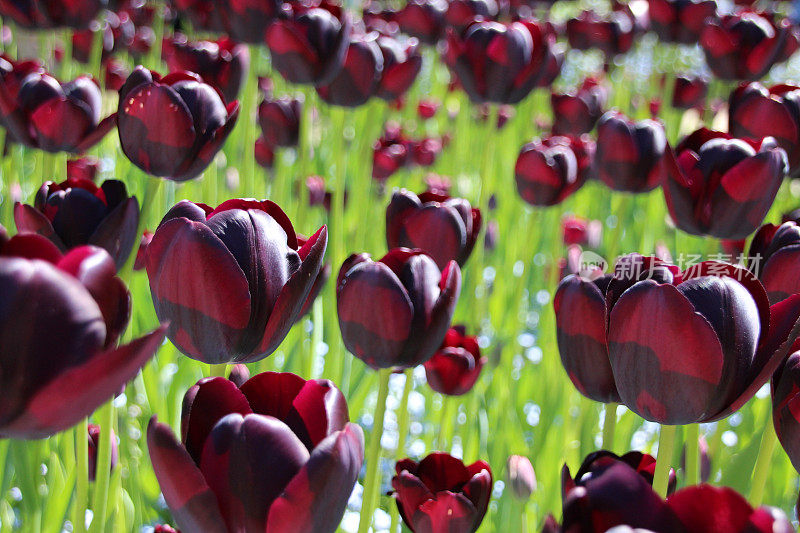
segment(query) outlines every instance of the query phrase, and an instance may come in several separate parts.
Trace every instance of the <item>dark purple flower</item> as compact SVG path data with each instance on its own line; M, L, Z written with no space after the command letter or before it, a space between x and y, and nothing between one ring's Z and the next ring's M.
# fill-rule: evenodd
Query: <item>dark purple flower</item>
M225 38L214 41L189 41L185 36L178 34L173 39L165 40L164 54L170 71L187 71L196 73L207 83L219 89L226 101L231 102L235 100L244 84L250 65L250 55L248 47Z

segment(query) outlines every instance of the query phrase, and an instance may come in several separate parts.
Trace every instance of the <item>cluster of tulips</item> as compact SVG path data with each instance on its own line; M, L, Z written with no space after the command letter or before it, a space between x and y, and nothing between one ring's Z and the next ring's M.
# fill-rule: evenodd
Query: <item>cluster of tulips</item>
M398 3L369 0L358 14L326 0L0 1L4 52L0 57L0 126L4 135L3 172L12 153L85 155L116 129L122 155L147 178L145 197L134 197L123 179L97 180L100 161L81 156L26 191L11 191L25 176L3 175L0 207L9 206L17 234L0 229L0 438L42 440L76 426L77 476L96 481L98 494L108 493L110 472L120 460L111 402L168 341L187 358L215 367L182 395L179 436L154 413L145 432L149 457L172 520L182 532L336 532L361 478L359 533L377 529L385 412L392 374L406 373L406 404L414 367L423 367L429 388L446 397L471 394L487 363L477 329L453 322L470 256L489 252L496 187L515 187L523 203L539 208L561 205L592 179L617 193L646 194L661 186L674 231L721 240L742 250L750 237L747 262L705 261L681 270L665 254L620 256L610 272L570 264L553 298L557 346L566 375L581 395L604 406L603 449L589 454L574 476L563 466L560 517L543 518L542 531L765 532L794 530L785 512L702 481L697 424L717 421L736 413L768 382L771 387L773 427L764 429L768 464L772 431L800 472L800 216L789 214L781 225L763 224L785 180L800 175L800 86L787 82L769 86L759 81L800 48L800 29L776 10L758 10L746 2L725 13L711 0L614 0L606 11L577 11L567 20L550 20L547 3L512 0L414 0ZM314 157L314 114L340 112L379 100L400 114L413 84L435 66L443 61L455 90L477 106L489 106L487 130L498 137L512 107L546 90L553 118L545 134L521 146L512 176L488 177L474 202L450 193L448 185L375 196L385 209L385 253L379 260L351 248L337 258L334 311L344 348L378 374L377 400L368 435L350 419L346 395L333 381L283 372L251 373L252 365L276 352L304 315L321 329L318 300L331 275L328 242L345 239L340 225L349 175L339 166L333 197L317 175L303 183L310 204L327 204L332 222L306 234L304 225L271 199L231 198L209 206L198 198L181 200L154 215L161 220L147 232L162 182L191 182L216 165L237 122L247 129L244 168L276 166L279 150L292 151L304 172ZM395 457L391 493L402 521L414 533L477 532L498 489L488 461L464 462L451 446L414 459ZM658 101L650 104L651 118L636 120L609 106L615 57L629 52L650 31L666 46L699 46L712 76L687 74L661 81L671 109L707 112L709 86L726 89L727 132L700 127L671 146ZM380 120L381 136L369 139L373 176L382 194L385 181L411 167L433 167L451 146L450 133L438 135L420 125ZM641 451L613 454L618 404L660 427L657 459ZM606 72L584 78L571 93L553 88L568 60L567 50L600 50ZM158 324L138 336L127 330L134 309L128 284L145 274ZM538 487L530 459L512 454L506 465L506 490L524 503ZM67 30L51 57L29 59L8 45L36 32ZM600 235L576 217L563 225L565 244L594 246ZM681 484L672 463L677 425L688 435ZM97 70L69 81L58 78L72 60ZM430 96L416 107L422 123L437 114L441 102ZM93 509L92 530L104 531L108 511L105 503ZM252 59L268 50L271 72L255 72ZM457 112L447 109L453 137L463 136ZM112 415L98 426L87 421L102 406Z

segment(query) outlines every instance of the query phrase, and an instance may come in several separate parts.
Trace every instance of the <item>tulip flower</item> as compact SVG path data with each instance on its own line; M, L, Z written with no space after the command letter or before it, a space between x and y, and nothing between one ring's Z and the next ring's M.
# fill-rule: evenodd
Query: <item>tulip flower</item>
M740 86L731 93L729 104L729 131L734 137L759 139L772 136L781 148L786 151L790 167L790 173L794 176L800 172L800 86L789 84L776 85L768 88L757 82Z
M417 110L419 117L425 120L432 119L442 105L438 100L432 99L424 99L419 102Z
M375 263L367 254L352 255L345 260L338 275L336 292L339 323L345 346L351 353L375 369L399 367L410 368L429 360L444 341L461 288L461 273L456 261L450 261L441 273L432 258L418 250L395 248Z
M158 481L176 524L185 532L279 531L333 533L341 520L363 462L363 435L359 426L350 422L345 397L329 380L305 380L293 374L266 372L252 377L240 386L222 377L200 379L184 396L180 443L168 426L151 419L147 432L148 449Z
M518 500L524 502L528 501L537 488L536 476L530 460L526 457L518 455L510 455L507 462L508 480L508 484L511 490L511 494Z
M672 100L672 107L679 109L685 109L696 108L701 109L704 107L708 89L708 81L705 77L699 76L695 77L677 76L675 78Z
M266 141L263 137L259 137L254 144L254 156L257 164L263 168L269 169L273 166L274 160L274 147Z
M65 27L77 29L87 27L96 16L104 5L103 0L72 0L68 2L64 1L22 0L0 0L0 16L12 20L19 26L35 30Z
M467 393L473 388L486 362L486 358L481 356L479 345L475 336L467 336L465 326L457 325L449 329L440 348L424 365L428 384L435 391L448 396L459 396Z
M162 319L170 321L168 336L180 351L191 358L212 364L257 361L272 353L282 341L297 318L320 270L327 243L327 228L323 226L301 246L291 223L279 206L269 201L235 199L226 201L215 209L205 205L184 201L177 203L163 218L146 251L146 267L156 313Z
M66 174L68 180L73 179L82 180L95 181L97 175L100 170L100 163L97 158L89 156L85 156L74 159L71 159L66 162Z
M258 108L258 120L264 141L272 147L290 147L299 145L300 125L302 119L303 99L285 96L276 99L264 98Z
M214 0L175 0L173 3L178 14L190 21L193 27L197 29L213 32L225 32L224 19L216 11L216 6L217 2Z
M755 231L763 221L775 198L788 168L785 150L779 148L773 138L768 137L758 142L747 139L738 139L724 133L701 128L687 137L677 146L674 157L669 153L673 168L662 185L670 215L678 228L695 235L709 235L722 239L741 239Z
M715 17L717 4L712 0L648 0L649 8L650 29L654 31L663 43L677 43L691 45L698 42L706 20L710 17Z
M445 24L445 18L448 8L448 2L444 0L408 0L403 8L394 14L393 19L399 25L401 32L418 39L423 44L434 45L444 36Z
M798 274L800 266L800 228L796 222L788 221L778 226L767 224L761 227L752 239L748 255L750 262L749 269L757 275L763 285L772 304L776 303L794 294L800 294L800 278Z
M700 40L709 68L717 78L725 80L756 80L767 74L774 64L787 60L798 48L799 44L797 32L789 21L785 20L775 23L770 14L747 11L734 14L725 15L717 19L709 19L704 25Z
M515 178L518 192L524 201L535 206L552 206L558 204L582 187L592 172L591 166L596 144L586 135L580 137L566 136L556 136L535 140L524 145L520 151L515 166Z
M488 102L506 104L516 104L526 97L532 89L542 84L547 84L554 75L551 71L555 59L556 76L561 66L556 57L560 52L555 46L555 36L551 29L534 21L525 20L506 24L495 22L475 22L460 35L450 31L448 35L446 52L444 58L448 66L455 74L472 101L478 103Z
M119 348L116 344L130 317L130 296L124 284L115 274L114 262L105 250L90 246L77 247L64 255L46 238L35 234L21 234L9 239L0 237L0 365L3 371L0 377L3 394L0 398L0 438L37 439L51 436L76 424L117 393L153 355L164 338L164 326Z
M97 461L97 456L99 447L100 435L100 426L93 424L88 424L88 465L89 469L88 472L89 480L94 481L96 477ZM110 435L111 451L111 469L113 470L118 461L118 446L116 437L112 428Z
M148 230L144 230L139 245L133 268L134 272L146 269L146 251L153 237L153 233Z
M669 159L665 157L668 147L665 132L661 123L648 119L637 122L632 121L617 111L608 111L600 120L597 126L597 142L594 162L596 175L610 188L617 191L637 193L650 191L660 185L668 169Z
M562 230L562 239L565 245L571 245L588 246L595 249L599 246L602 234L602 223L598 220L589 220L574 216L569 215L562 218L561 224Z
M462 31L474 21L478 19L485 20L494 20L498 14L498 6L496 0L450 0L445 15L445 24L458 32Z
M487 510L492 490L492 473L488 464L483 461L478 461L467 466L460 460L442 452L433 452L418 463L410 459L403 459L396 463L396 474L392 479L392 485L400 514L405 523L413 533L461 532L474 533L479 527Z
M225 27L225 32L237 41L253 44L264 44L265 30L271 22L282 16L282 2L278 0L261 0L239 1L228 0L212 2L214 9L214 17L222 20Z
M792 354L778 367L771 380L772 406L772 414L773 422L779 441L789 457L796 470L800 471L800 419L800 410L798 406L800 399L800 353L795 345Z
M61 183L45 182L37 192L33 206L16 203L14 207L14 216L18 232L37 233L49 239L63 252L78 246L89 244L103 248L110 254L115 263L117 270L121 269L133 249L139 220L139 206L136 197L129 197L123 182L115 180L107 180L99 187L91 181L83 179L68 179Z
M215 41L205 41L191 42L183 35L177 34L172 40L165 40L164 53L170 71L185 71L197 73L206 83L217 88L222 94L225 101L230 102L235 101L240 91L244 85L250 64L250 55L248 47L226 38ZM258 41L263 40L263 34Z
M376 94L380 98L389 101L396 101L406 93L415 80L422 66L422 57L417 48L417 40L413 39L405 46L395 39L381 34L377 39L383 58L383 70Z
M481 213L479 208L472 208L467 200L448 196L428 191L418 195L403 189L394 193L386 212L386 238L389 249L403 247L420 249L430 256L435 262L438 268L444 270L450 261L455 261L462 267L471 253L481 229Z
M551 93L551 103L554 120L552 128L553 135L579 135L590 132L603 114L603 109L608 98L608 90L602 83L595 78L586 78L578 89L572 93Z
M626 53L630 50L633 44L636 30L635 21L632 15L624 11L612 11L609 15L602 17L592 11L584 11L575 18L569 19L566 24L566 33L570 47L579 50L599 49L607 56L613 56Z
M196 74L185 72L174 72L162 78L159 74L138 66L133 72L120 91L117 123L122 150L132 163L148 174L178 181L186 181L199 175L212 161L235 124L239 112L238 101L227 105L216 89L205 83Z
M0 113L4 125L13 139L27 146L53 153L59 152L82 153L98 143L114 126L115 118L113 114L101 120L102 102L100 89L94 80L86 76L80 76L69 83L62 83L42 70L37 68L35 63L12 64L0 57L0 88ZM24 78L17 77L19 72L28 72Z
M319 86L330 83L342 67L350 42L351 24L338 8L325 5L318 7L304 7L299 4L293 4L293 10L288 18L275 20L266 30L266 43L270 50L274 68L289 82Z
M350 38L342 67L328 83L317 87L317 91L322 100L330 104L348 107L356 107L365 103L376 93L383 70L383 54L377 43L377 34L372 33L364 35L353 34Z

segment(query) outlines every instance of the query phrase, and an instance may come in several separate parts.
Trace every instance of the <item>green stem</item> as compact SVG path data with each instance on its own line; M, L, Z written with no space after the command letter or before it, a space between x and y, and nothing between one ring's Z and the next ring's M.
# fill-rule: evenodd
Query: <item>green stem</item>
M685 427L685 451L686 481L686 486L696 485L700 483L700 472L698 444L699 434L699 424L690 424Z
M323 336L324 316L321 298L317 297L312 306L312 325L310 353L308 355L307 368L305 376L308 379L313 379L315 374L314 370L318 347L322 345L323 341Z
M434 450L445 451L449 452L450 440L449 430L451 426L451 414L453 402L449 396L443 394L442 399L442 407L440 413L440 419L439 430L436 436L434 444Z
M772 420L768 419L766 422L759 450L759 454L755 463L752 480L749 501L755 508L762 504L766 483L769 473L769 467L776 444L777 438Z
M669 482L670 465L675 443L676 426L662 424L660 428L657 463L654 475L653 488L656 493L663 498L666 498Z
M610 451L613 451L617 414L617 403L612 402L605 405L604 414L603 437L603 449Z
M222 377L227 377L227 363L223 363L219 364L209 364L209 377L213 377L217 376Z
M365 459L366 463L366 473L362 498L362 506L359 524L358 533L367 533L371 524L378 498L379 470L381 455L381 438L383 433L385 409L389 386L389 380L392 372L391 368L379 370L379 388L377 402L374 415L373 426Z
M408 401L413 385L413 369L408 369L404 371L405 377L405 384L402 397L401 402L398 408L398 440L395 455L402 458L405 454L405 445L409 428L410 420L408 409ZM400 522L399 515L399 511L396 505L391 507L391 522L390 533L396 533Z
M109 485L111 473L111 442L114 419L116 412L112 400L102 407L101 421L102 425L97 456L97 462L95 472L96 477L93 504L94 513L90 530L92 533L106 531L106 520L109 503ZM85 436L82 444L86 446Z
M87 442L88 428L88 420L85 418L75 426L75 439L76 467L77 471L76 476L76 495L72 522L74 533L85 533L86 529L85 524L86 509L88 502L88 446Z

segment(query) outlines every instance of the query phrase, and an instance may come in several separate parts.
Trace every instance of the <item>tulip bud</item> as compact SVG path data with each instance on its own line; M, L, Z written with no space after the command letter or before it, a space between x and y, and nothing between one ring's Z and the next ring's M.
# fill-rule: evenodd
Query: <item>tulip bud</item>
M582 187L591 174L592 157L595 151L595 144L587 135L580 137L564 137L558 136L535 140L523 146L520 151L515 166L515 178L518 192L524 201L535 206L548 206L557 205Z
M388 101L395 101L401 98L408 90L415 80L422 66L422 57L417 49L417 42L414 38L407 46L403 46L398 40L381 34L377 40L383 59L383 69L376 95L381 98Z
M467 336L464 325L457 325L449 329L442 345L439 349L424 365L429 386L435 391L445 395L456 396L465 394L473 388L486 362L486 358L482 357L476 336Z
M523 502L527 501L536 490L537 484L534 470L530 460L526 457L518 455L511 455L508 459L507 465L509 486L511 490L511 494L518 500Z
M262 138L270 147L289 147L298 145L303 106L303 99L285 96L274 100L266 98L260 103L258 110L258 119L262 132Z
M395 14L393 18L399 25L401 32L416 38L423 44L434 45L442 38L445 27L445 15L449 4L443 0L409 0L400 11Z
M68 180L82 180L95 181L95 180L100 169L100 164L97 158L90 156L86 156L75 159L71 159L66 162L66 172Z
M577 90L572 93L551 93L551 103L554 119L552 129L553 135L580 135L591 131L603 113L608 97L608 88L594 77L585 79Z
M88 424L88 476L90 481L94 481L96 477L97 459L101 430L100 426L93 424ZM118 462L118 446L116 436L112 428L110 435L111 457L110 467L112 471Z
M384 61L382 52L377 42L377 34L370 34L364 35L352 35L349 42L342 67L328 83L317 86L317 91L322 100L330 104L348 107L356 107L365 103L376 93L383 70Z
M704 107L708 89L708 79L700 76L694 77L676 76L674 86L672 100L672 106L677 109L685 109L696 108L701 109ZM737 134L731 130L734 135L741 136Z
M593 11L585 10L575 18L569 19L566 24L566 33L570 47L579 50L599 49L608 57L628 52L633 45L636 27L634 17L629 12L621 11L613 11L605 16L601 16Z

